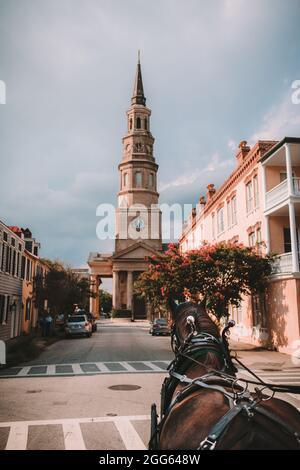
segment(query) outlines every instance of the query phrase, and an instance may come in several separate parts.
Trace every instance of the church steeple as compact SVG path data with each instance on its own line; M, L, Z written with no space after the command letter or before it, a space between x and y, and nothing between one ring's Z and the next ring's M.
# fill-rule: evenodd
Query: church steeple
M131 101L132 105L137 104L145 106L146 104L146 99L144 95L143 85L141 68L140 59L140 51L138 51L138 60L136 73L134 86L133 95L131 99Z

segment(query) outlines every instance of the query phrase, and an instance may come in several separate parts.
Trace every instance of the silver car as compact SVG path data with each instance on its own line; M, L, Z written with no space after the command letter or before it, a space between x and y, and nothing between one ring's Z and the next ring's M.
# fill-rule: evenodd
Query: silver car
M66 323L65 328L65 333L66 337L68 337L78 335L84 335L87 337L91 337L92 333L92 326L86 315L73 315L69 317Z

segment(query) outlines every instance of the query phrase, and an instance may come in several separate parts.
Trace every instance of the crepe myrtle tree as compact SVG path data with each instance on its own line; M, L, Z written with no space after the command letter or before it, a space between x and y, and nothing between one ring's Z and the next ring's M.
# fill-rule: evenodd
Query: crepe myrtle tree
M229 305L239 306L242 298L246 295L265 291L268 276L271 274L274 254L262 255L257 247L247 247L240 244L225 242L213 244L204 244L201 248L182 253L177 245L170 244L167 252L148 258L149 264L148 270L141 274L135 285L135 292L150 302L154 307L162 304L167 306L171 299L179 301L191 300L197 303L201 301L205 304L207 309L214 314L218 321L229 318Z

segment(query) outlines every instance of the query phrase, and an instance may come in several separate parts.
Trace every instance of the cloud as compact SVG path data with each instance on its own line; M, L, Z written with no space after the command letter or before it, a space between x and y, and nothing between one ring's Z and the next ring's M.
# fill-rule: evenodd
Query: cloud
M260 127L253 133L249 139L250 143L253 144L258 140L280 140L286 136L300 136L300 105L294 104L292 102L292 88L289 93L285 93L278 103L270 108L263 118Z
M196 168L187 173L176 178L175 179L165 183L161 183L159 186L159 191L162 193L167 190L171 188L176 188L182 186L190 186L197 182L206 174L213 173L215 177L219 169L230 168L232 167L234 160L231 158L226 159L222 159L218 153L214 153L210 158L206 157L202 160L210 162L203 168ZM207 185L209 182L207 180Z

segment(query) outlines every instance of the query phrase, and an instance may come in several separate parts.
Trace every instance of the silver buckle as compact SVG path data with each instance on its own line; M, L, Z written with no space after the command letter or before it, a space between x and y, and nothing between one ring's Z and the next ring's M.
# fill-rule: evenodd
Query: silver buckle
M186 375L182 375L180 378L180 382L185 382L187 378L187 376Z
M217 441L216 437L214 436L210 436L206 438L200 443L199 449L200 447L200 450L212 450L215 448Z

